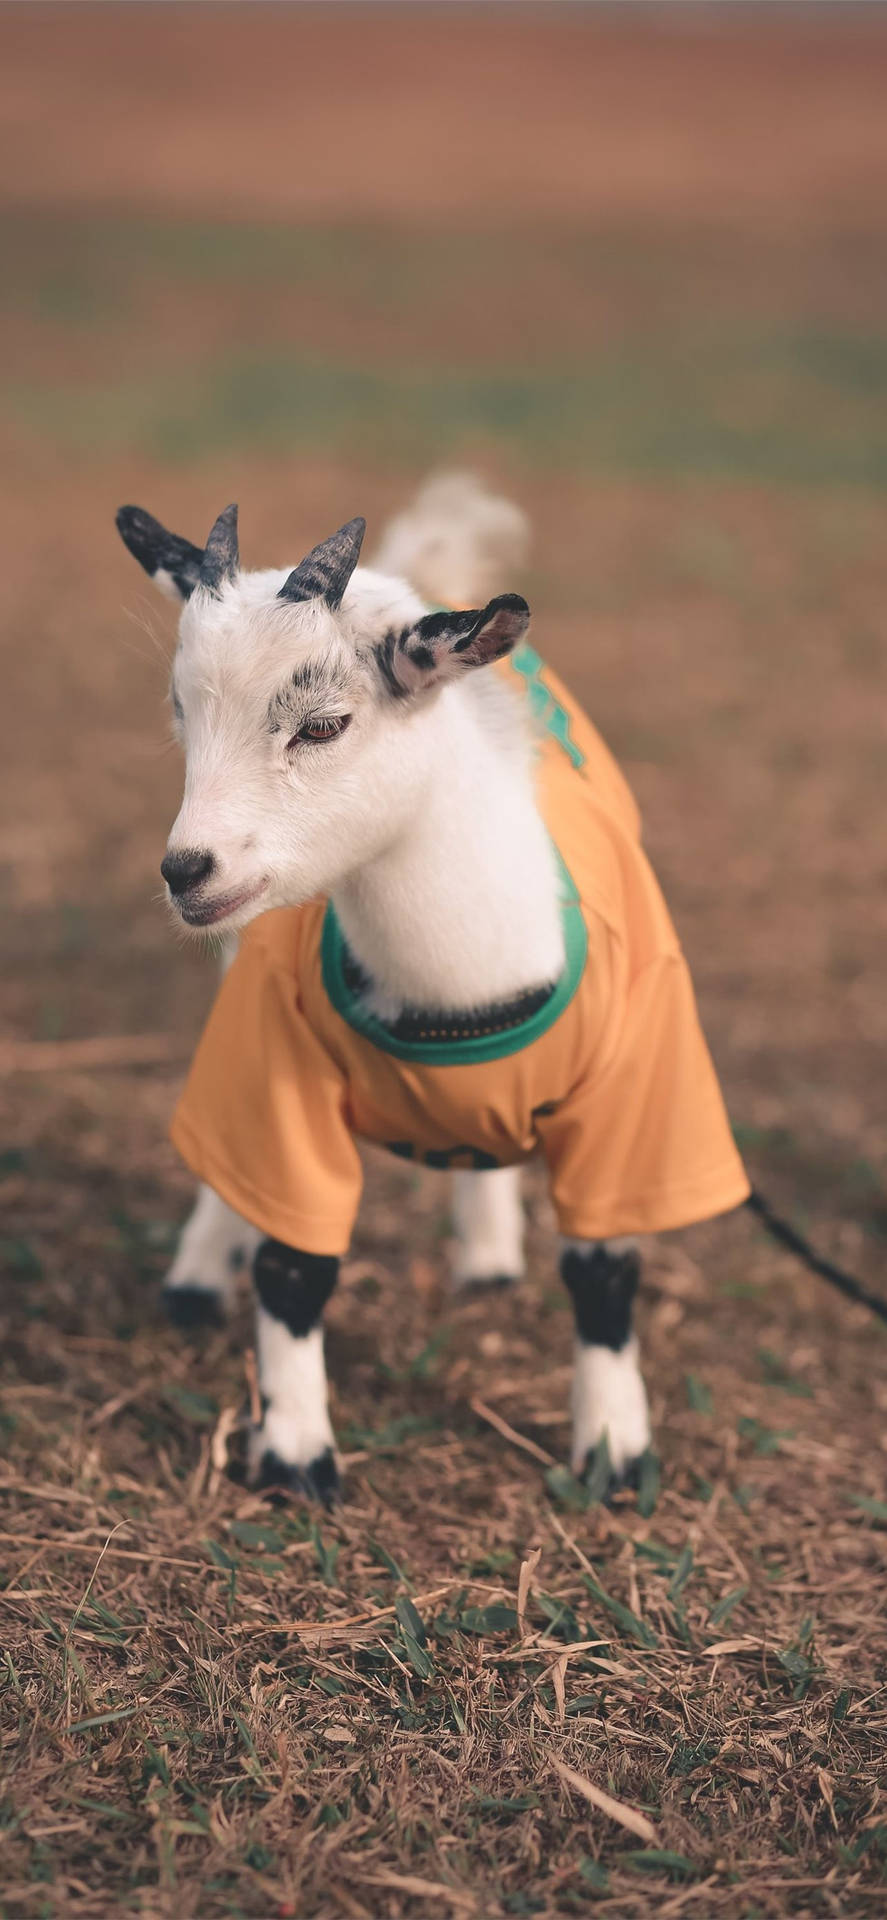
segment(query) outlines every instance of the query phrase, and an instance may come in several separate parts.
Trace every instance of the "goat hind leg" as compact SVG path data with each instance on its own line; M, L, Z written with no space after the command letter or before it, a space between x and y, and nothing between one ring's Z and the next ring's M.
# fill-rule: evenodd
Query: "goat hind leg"
M262 1236L259 1231L242 1219L208 1186L201 1184L194 1208L184 1226L175 1258L163 1285L163 1301L172 1323L184 1328L221 1323L234 1304L238 1273L247 1267Z
M520 1169L516 1165L481 1171L455 1171L452 1178L452 1208L456 1242L452 1271L454 1284L458 1289L473 1285L500 1285L518 1281L524 1273L524 1218L520 1192Z
M171 1321L183 1329L221 1323L234 1305L237 1275L251 1261L262 1235L238 1215L205 1183L199 1184L196 1201L182 1231L175 1258L164 1282L163 1301ZM238 943L236 934L222 937L219 970L223 978L237 953Z

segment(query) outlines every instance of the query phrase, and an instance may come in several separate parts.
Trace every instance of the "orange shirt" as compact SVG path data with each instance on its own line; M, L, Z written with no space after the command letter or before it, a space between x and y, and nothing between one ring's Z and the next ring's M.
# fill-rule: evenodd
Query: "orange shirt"
M592 1240L679 1227L739 1205L750 1192L698 1020L690 977L657 883L640 844L638 810L615 761L585 715L526 643L499 668L529 699L539 734L538 795L562 868L566 970L550 1001L517 1028L461 1039L398 1039L365 1012L353 991L339 923L326 901L265 913L249 926L215 1002L174 1119L171 1137L189 1166L238 1212L275 1239L316 1254L343 1254L349 1243L363 1184L355 1135L436 1166L493 1167L544 1154L561 1233Z

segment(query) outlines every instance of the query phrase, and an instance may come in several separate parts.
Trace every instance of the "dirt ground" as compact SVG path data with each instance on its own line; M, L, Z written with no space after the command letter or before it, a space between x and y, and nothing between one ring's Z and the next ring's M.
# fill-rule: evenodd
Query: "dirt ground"
M570 1338L546 1196L530 1181L531 1269L520 1296L448 1301L446 1192L433 1176L374 1160L354 1254L329 1313L329 1358L348 1504L332 1519L254 1498L235 1477L249 1319L193 1348L164 1328L158 1286L190 1193L164 1127L213 986L210 962L171 937L156 873L181 776L163 704L172 619L115 540L113 509L135 499L194 539L238 496L246 560L284 563L356 511L376 528L429 466L468 462L520 499L534 521L534 642L569 678L625 764L687 953L737 1133L754 1179L834 1256L885 1291L885 532L887 528L887 23L877 9L603 12L582 8L69 7L0 13L0 221L6 284L0 365L3 701L0 783L3 1344L0 1356L4 1919L130 1914L175 1919L573 1914L739 1920L883 1913L885 1900L885 1333L779 1254L744 1217L711 1224L650 1248L641 1319L661 1478L607 1513L565 1471ZM618 1804L591 1803L563 1767Z

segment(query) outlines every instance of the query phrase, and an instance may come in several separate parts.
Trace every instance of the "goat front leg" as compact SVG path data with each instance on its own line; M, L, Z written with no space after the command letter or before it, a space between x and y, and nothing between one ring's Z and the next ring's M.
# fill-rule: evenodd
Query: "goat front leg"
M457 1171L453 1173L452 1206L455 1241L452 1275L455 1287L506 1285L519 1280L524 1273L524 1218L520 1192L520 1169L515 1165L481 1171Z
M164 1282L163 1301L171 1321L182 1329L221 1323L234 1304L238 1273L247 1267L262 1236L259 1231L239 1216L208 1186L200 1185L195 1206L182 1231L176 1256Z
M611 1470L607 1497L624 1485L637 1483L641 1459L651 1443L647 1396L639 1365L638 1344L632 1329L632 1310L640 1276L640 1258L633 1242L624 1240L596 1241L564 1241L560 1264L561 1275L572 1297L577 1333L572 1398L573 1430L572 1466L578 1477L584 1473L590 1456L606 1436Z
M340 1479L329 1416L321 1318L338 1279L339 1258L300 1251L273 1239L262 1240L252 1266L257 1297L256 1342L262 1420L250 1430L247 1474L252 1485L290 1488L330 1506L340 1497Z

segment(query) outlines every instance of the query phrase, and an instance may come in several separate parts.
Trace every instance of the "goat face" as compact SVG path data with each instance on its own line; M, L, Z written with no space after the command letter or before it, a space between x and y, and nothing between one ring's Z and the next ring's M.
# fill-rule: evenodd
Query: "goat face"
M450 678L505 653L525 630L529 612L518 596L503 596L480 613L423 615L422 604L404 583L364 569L355 574L365 522L352 520L289 573L239 570L235 508L220 515L203 550L171 534L138 508L123 508L117 523L124 541L162 590L184 601L170 687L176 730L186 753L185 790L161 868L174 909L189 928L233 931L270 906L297 905L328 892L390 844L420 802L428 764L426 730L435 692Z

